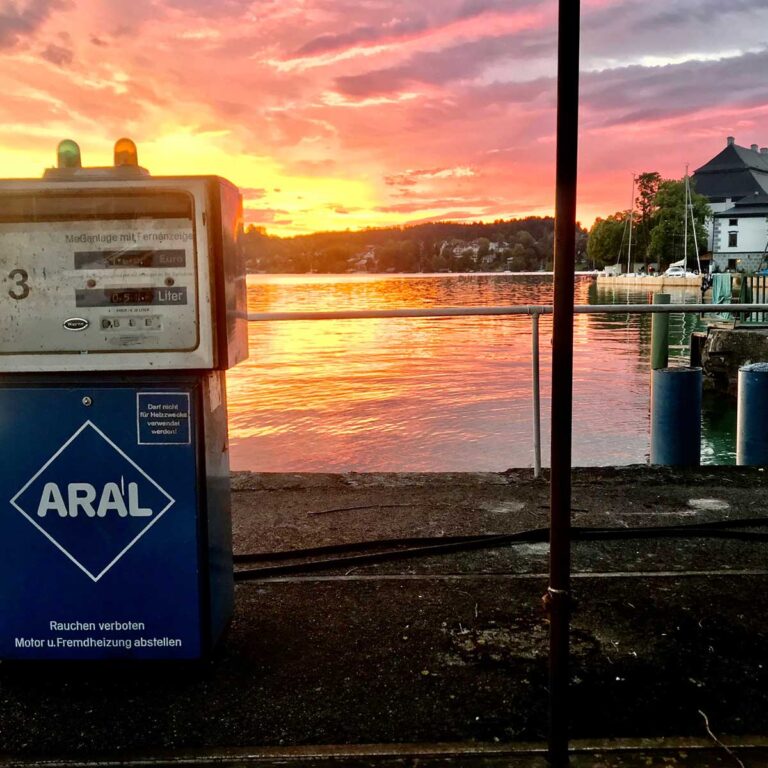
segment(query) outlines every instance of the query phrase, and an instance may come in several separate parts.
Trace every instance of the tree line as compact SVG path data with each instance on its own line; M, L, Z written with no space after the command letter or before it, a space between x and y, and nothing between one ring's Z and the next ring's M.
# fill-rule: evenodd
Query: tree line
M491 223L435 222L403 227L372 228L355 231L330 231L284 238L267 234L263 227L249 226L243 234L243 245L248 269L253 272L282 273L406 272L531 271L551 269L554 249L554 219L550 217L528 217L523 219L497 220ZM586 258L587 231L577 225L577 250L579 258Z
M671 263L681 260L686 252L693 258L706 252L708 248L705 220L712 214L707 198L695 192L693 181L689 179L694 227L688 214L686 250L685 199L685 180L663 179L657 171L641 173L636 179L637 196L634 201L631 233L629 210L618 211L604 218L597 218L589 232L586 255L591 266L598 269L615 264L626 265L629 257L633 266L642 263L647 272L649 264L655 263L661 271Z

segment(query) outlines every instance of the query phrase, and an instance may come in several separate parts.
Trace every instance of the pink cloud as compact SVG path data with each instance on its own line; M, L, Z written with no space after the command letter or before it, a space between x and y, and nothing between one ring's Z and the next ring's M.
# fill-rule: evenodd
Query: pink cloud
M19 0L0 11L1 146L37 151L41 161L28 174L49 163L55 148L51 130L105 144L127 131L141 143L179 132L210 142L211 151L231 153L233 180L266 207L249 209L247 215L276 232L282 227L304 228L310 199L317 215L354 217L354 225L403 222L439 207L453 219L550 212L554 201L555 1L462 0L370 2L366 0L132 0L128 15L123 0ZM680 176L685 162L700 165L720 149L726 135L744 136L743 143L768 143L764 73L768 67L768 48L763 39L768 20L768 6L758 0L680 0L674 4L661 0L586 0L583 4L579 213L584 219L625 207L631 173L649 170ZM334 187L352 182L366 189L359 199L341 200ZM268 180L247 169L260 157L276 174ZM302 183L315 185L313 194L303 194ZM194 158L182 160L195 173Z

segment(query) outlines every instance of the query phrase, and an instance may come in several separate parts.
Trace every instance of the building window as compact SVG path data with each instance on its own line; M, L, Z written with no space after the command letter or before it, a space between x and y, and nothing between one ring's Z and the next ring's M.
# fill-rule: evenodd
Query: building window
M727 268L730 271L734 271L737 269L738 263L739 260L735 258L730 258L732 259L728 259Z
M732 218L730 219L729 220L729 226L736 226L738 225L738 221L736 218Z
M738 243L738 232L728 232L728 247L737 247Z

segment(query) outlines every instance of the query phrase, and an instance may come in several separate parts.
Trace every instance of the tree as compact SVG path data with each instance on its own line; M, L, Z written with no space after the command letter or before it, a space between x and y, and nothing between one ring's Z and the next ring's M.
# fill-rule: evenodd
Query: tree
M641 173L636 179L638 193L635 202L637 214L634 236L635 249L638 256L643 258L644 263L647 267L648 252L652 230L656 222L658 207L656 198L662 179L659 173L654 171Z
M589 232L587 244L587 258L592 263L593 267L599 269L619 262L622 254L622 248L626 239L626 230L629 212L621 211L608 216L604 219L597 218Z
M379 271L385 271L404 272L413 271L418 268L420 252L419 246L414 240L397 240L391 239L376 248L376 258Z
M664 180L659 185L654 201L657 210L655 223L651 231L648 253L654 259L659 261L660 268L664 268L671 263L682 259L686 250L684 241L685 223L685 180ZM696 264L696 244L700 255L707 250L707 234L704 222L711 212L707 199L691 189L691 208L695 225L695 231L689 212L687 226L687 254L690 267Z

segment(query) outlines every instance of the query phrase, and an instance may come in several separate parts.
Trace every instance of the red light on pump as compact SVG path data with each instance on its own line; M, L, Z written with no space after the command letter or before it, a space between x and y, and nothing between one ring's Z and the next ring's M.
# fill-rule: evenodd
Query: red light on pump
M81 168L81 160L80 149L77 143L69 139L61 141L58 145L57 150L57 168Z
M115 143L114 150L114 163L115 167L126 166L131 166L138 167L138 162L137 149L135 144L130 138L121 138Z

